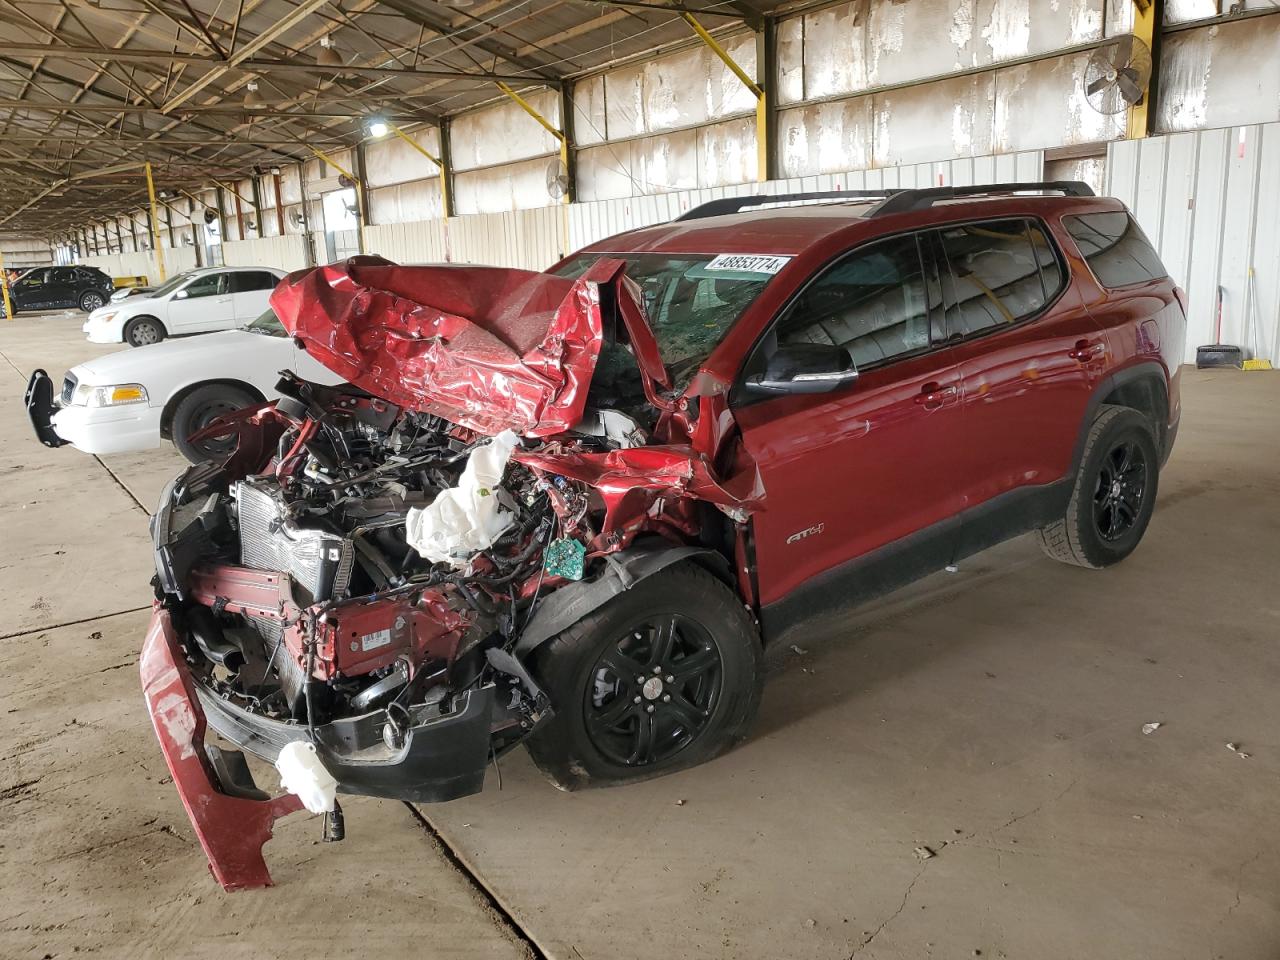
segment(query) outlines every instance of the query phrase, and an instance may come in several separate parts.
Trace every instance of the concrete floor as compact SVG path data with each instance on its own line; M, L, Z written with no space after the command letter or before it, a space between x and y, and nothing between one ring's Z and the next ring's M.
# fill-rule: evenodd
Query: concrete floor
M558 794L518 751L480 796L416 811L392 802L350 803L346 843L321 846L315 819L285 819L267 850L276 888L227 896L209 878L143 712L135 668L152 573L145 512L181 461L172 451L99 459L35 444L18 403L28 370L42 364L57 378L68 365L103 351L80 340L77 316L0 323L0 706L0 957L505 957L1034 958L1274 958L1280 950L1280 863L1274 838L1280 817L1280 603L1273 584L1280 561L1280 375L1186 372L1183 428L1145 544L1124 565L1101 574L1055 565L1023 538L847 617L817 621L772 651L761 723L747 744L709 766L627 789Z

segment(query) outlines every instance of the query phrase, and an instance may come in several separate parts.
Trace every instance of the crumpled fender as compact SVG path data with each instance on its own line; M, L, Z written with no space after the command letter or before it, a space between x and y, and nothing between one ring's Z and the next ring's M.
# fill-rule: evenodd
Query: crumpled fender
M270 303L284 326L313 357L352 384L407 409L438 415L491 437L507 428L533 438L563 432L581 421L603 334L598 282L612 280L618 261L603 260L576 281L526 270L472 266L399 266L379 257L364 256L291 274L273 292Z

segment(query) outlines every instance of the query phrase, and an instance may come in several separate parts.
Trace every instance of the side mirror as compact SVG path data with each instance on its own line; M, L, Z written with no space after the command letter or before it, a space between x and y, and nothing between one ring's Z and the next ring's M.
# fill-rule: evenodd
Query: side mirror
M848 351L838 345L799 343L779 346L769 358L764 372L747 377L746 385L753 393L764 394L824 393L852 383L859 376Z
M187 299L189 296L188 289L184 288L175 292L172 298L176 300Z

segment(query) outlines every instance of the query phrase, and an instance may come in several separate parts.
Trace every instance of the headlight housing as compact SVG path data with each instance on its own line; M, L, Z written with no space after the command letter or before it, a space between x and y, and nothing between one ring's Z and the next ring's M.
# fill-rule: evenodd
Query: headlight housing
M148 402L147 391L143 385L136 383L128 384L102 385L81 384L77 386L71 400L71 406L106 407Z
M114 319L119 311L111 311L97 315L93 318L95 322L108 322Z

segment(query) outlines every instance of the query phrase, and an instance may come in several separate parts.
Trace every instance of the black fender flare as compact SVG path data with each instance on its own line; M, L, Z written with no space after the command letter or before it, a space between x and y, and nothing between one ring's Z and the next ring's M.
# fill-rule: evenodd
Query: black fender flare
M710 548L697 546L634 546L618 553L605 555L606 567L604 573L594 580L568 584L538 601L532 618L517 640L513 651L523 661L545 642L582 619L608 601L641 581L682 560L692 559L732 586L730 566L723 555Z
M1156 381L1163 395L1168 417L1169 395L1168 373L1161 364L1153 360L1147 360L1109 373L1102 377L1090 395L1073 452L1071 477L1078 472L1088 434L1099 412L1105 398L1113 393L1117 388L1142 379ZM1156 433L1156 447L1164 461L1171 445L1169 437L1173 424L1167 423L1153 423Z

